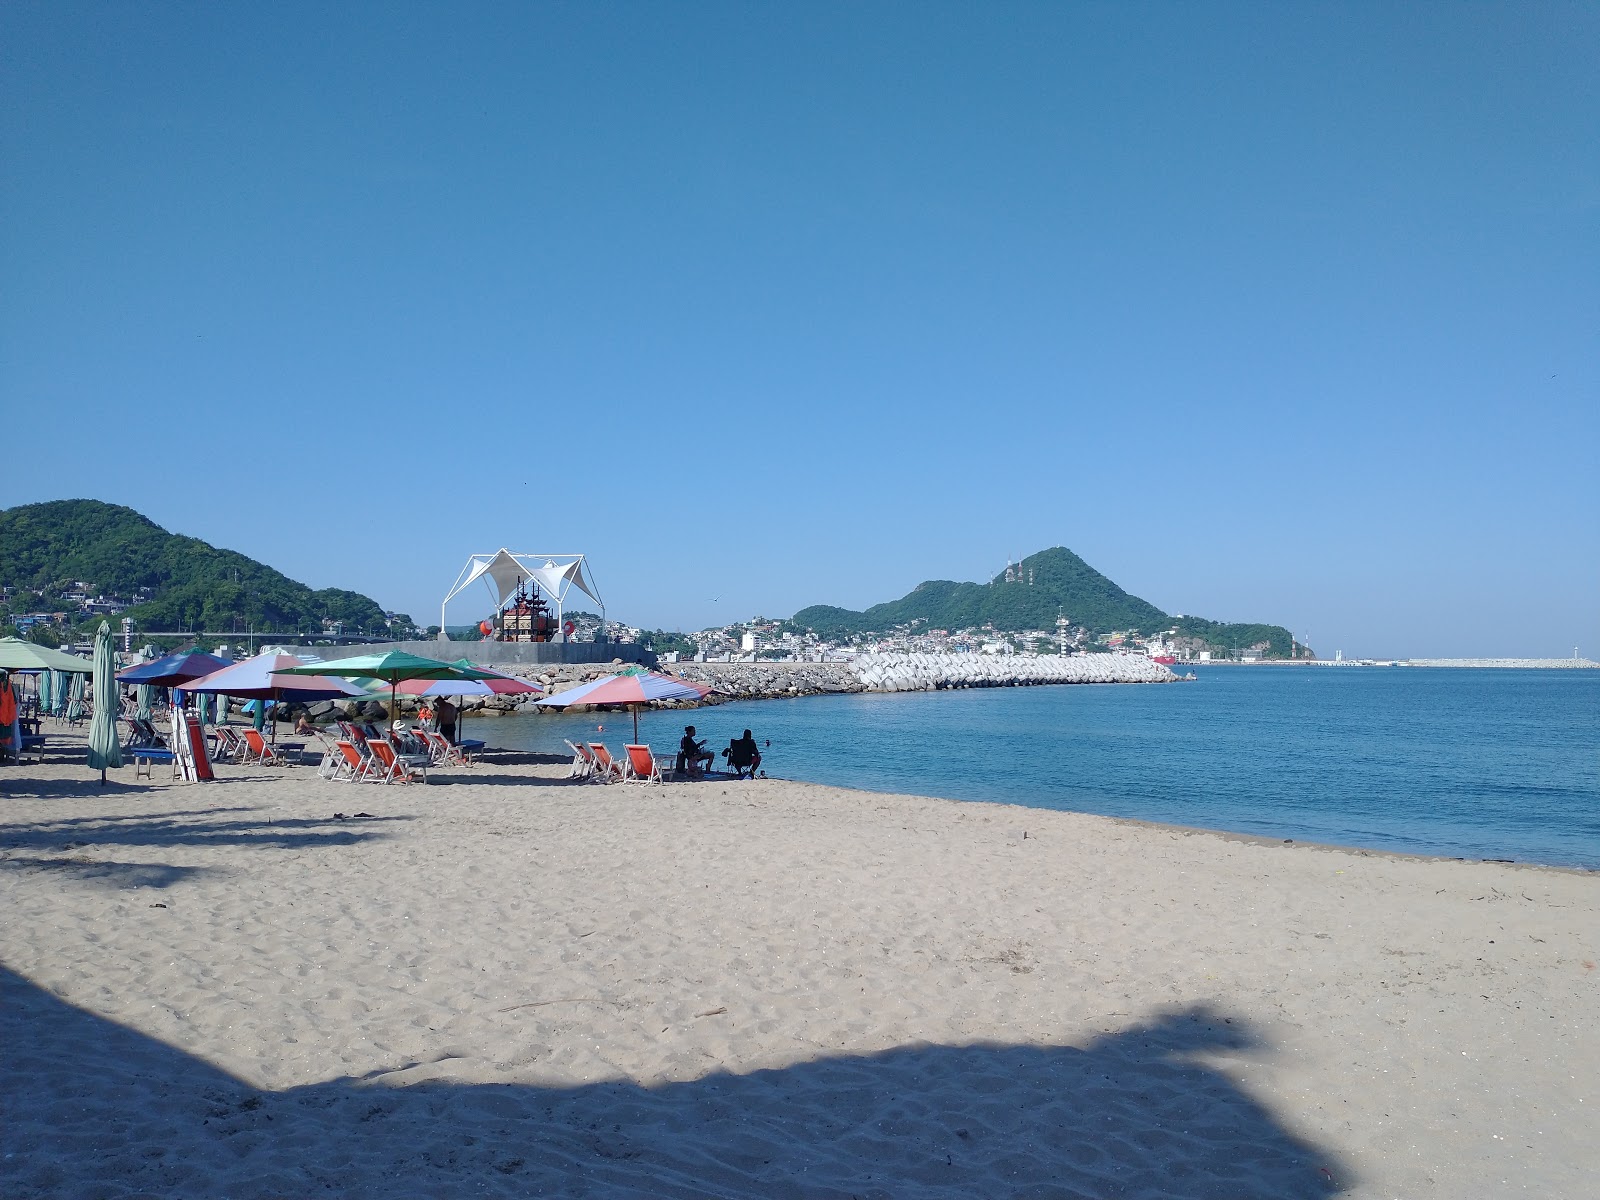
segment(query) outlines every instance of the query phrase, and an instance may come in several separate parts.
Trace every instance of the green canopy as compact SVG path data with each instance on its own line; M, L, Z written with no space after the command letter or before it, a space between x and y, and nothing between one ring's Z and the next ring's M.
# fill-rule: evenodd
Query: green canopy
M107 767L121 767L123 761L116 725L119 712L118 687L115 677L115 653L112 633L108 622L102 621L95 639L94 672L94 705L88 741L88 766L101 771L101 784L105 784Z
M471 666L460 666L399 651L389 651L384 653L363 655L288 668L276 673L284 675L304 675L352 678L368 677L382 680L391 686L390 720L396 716L395 692L399 682L414 679L487 679L496 677L493 672L479 670Z
M0 669L11 671L30 671L50 669L87 674L94 670L94 665L90 661L70 655L14 637L0 638Z

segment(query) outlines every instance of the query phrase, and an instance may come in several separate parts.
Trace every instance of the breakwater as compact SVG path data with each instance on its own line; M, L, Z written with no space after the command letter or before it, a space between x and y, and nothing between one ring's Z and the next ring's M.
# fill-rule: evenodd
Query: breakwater
M961 654L888 653L863 656L853 664L865 690L879 692L920 691L960 688L1099 683L1172 683L1178 679L1167 667L1143 657L1101 654L1078 657L1048 656L1004 656Z

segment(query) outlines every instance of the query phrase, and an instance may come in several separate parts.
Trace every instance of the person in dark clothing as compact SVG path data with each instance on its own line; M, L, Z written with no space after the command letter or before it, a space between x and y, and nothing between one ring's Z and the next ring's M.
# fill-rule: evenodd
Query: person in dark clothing
M452 744L456 742L457 708L446 699L440 698L434 706L434 716L436 720L438 732Z
M731 741L728 747L723 753L737 778L743 778L747 769L750 777L754 778L761 761L761 756L751 730L745 729L742 737Z
M715 755L706 750L704 742L696 740L696 729L693 725L685 727L685 734L681 741L675 765L676 771L681 774L687 770L699 772L709 769L714 762Z

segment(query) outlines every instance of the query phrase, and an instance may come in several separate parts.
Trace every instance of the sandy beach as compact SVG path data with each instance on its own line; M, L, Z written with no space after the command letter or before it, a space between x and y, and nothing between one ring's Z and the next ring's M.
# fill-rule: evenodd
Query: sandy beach
M1065 813L846 791L776 780L602 786L565 781L565 766L528 759L436 773L427 787L330 784L311 769L220 768L219 783L136 783L129 765L102 790L78 758L0 769L0 955L4 961L0 1032L0 1192L6 1196L1177 1197L1591 1197L1600 1170L1600 875L1291 845Z

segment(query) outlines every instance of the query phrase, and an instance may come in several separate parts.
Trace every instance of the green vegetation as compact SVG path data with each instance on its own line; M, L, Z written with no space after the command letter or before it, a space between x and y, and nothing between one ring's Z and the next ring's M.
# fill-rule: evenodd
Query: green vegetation
M9 624L11 612L65 611L74 607L58 598L81 581L89 593L135 603L117 617L132 617L136 629L227 632L233 630L306 635L320 633L324 619L343 623L345 631L383 632L387 624L383 609L369 597L340 589L311 589L246 556L166 531L132 509L91 500L68 500L21 506L0 512L0 586L15 588L0 624ZM97 627L102 615L74 616L77 628ZM399 618L410 629L409 617Z
M1176 619L1143 599L1130 595L1067 548L1055 547L1024 558L1008 583L1003 572L987 584L926 581L904 597L860 612L820 604L796 612L791 621L833 641L867 633L881 633L916 622L919 633L933 627L951 630L991 626L998 631L1053 630L1058 616L1064 613L1074 626L1084 626L1092 637L1117 631L1149 636L1177 628L1180 635L1200 639L1218 651L1266 644L1265 657L1290 657L1290 635L1286 628L1256 624L1230 625L1189 617Z

